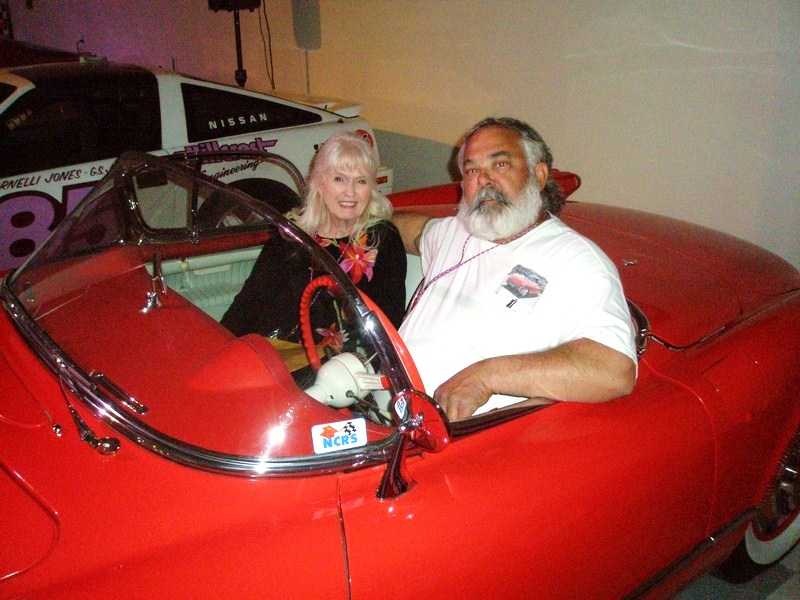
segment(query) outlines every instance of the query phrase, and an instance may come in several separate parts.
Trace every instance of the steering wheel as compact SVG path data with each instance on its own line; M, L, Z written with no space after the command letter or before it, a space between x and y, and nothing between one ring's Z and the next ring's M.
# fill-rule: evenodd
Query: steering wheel
M339 286L331 276L325 275L313 279L305 288L300 300L300 326L303 345L309 364L316 373L322 365L314 343L311 323L310 310L311 301L314 293L321 288L326 288L335 291L339 291ZM380 320L403 364L414 388L420 390L424 389L421 378L408 349L395 328L386 316L368 296L359 290L362 298L368 307Z

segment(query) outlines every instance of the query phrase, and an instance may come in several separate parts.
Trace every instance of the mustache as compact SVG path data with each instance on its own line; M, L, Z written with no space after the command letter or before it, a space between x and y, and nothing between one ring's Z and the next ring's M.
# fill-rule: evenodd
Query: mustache
M470 213L482 210L484 202L491 200L495 202L501 207L511 207L512 203L508 195L496 188L482 188L474 195L470 209Z

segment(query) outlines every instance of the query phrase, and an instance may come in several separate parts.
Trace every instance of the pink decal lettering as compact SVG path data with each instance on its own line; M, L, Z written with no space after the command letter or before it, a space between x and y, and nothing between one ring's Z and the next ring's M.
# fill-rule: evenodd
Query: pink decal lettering
M88 184L82 184L64 187L62 194L62 200L66 207L65 215L71 213L77 206L88 194L93 188L96 182L93 182Z
M59 203L49 195L22 192L8 195L0 199L0 269L16 268L44 241L56 225L63 217L63 209Z

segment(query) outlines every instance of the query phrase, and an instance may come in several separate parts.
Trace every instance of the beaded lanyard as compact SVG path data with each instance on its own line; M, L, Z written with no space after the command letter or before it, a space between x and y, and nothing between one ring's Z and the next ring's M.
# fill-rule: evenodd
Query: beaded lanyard
M471 234L467 237L462 247L461 255L458 262L435 276L428 282L421 286L416 291L407 311L407 314L411 312L424 294L434 283L468 263L486 253L500 246L505 245L522 237L543 222L549 218L549 213L544 213L543 217L536 220L533 224L522 231L507 239L495 245L485 249L464 260L466 247L473 235Z

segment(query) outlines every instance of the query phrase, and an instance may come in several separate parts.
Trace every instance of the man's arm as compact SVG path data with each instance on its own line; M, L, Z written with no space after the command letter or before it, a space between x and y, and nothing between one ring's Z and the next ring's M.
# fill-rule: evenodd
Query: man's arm
M420 255L420 242L423 229L425 225L432 217L422 214L411 212L401 212L395 211L392 216L392 221L398 229L402 238L406 252L418 256Z
M451 420L468 418L494 394L503 394L528 398L536 397L554 400L564 400L589 403L598 403L631 393L635 382L635 366L630 357L595 341L584 338L566 343L546 351L496 357L477 362L459 372L439 386L434 395Z

